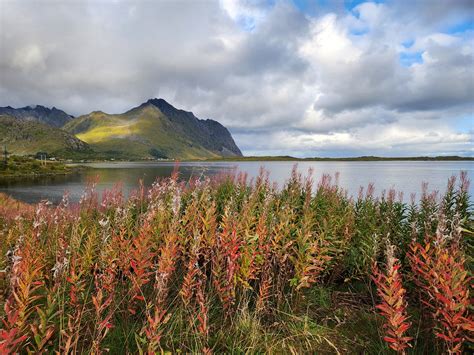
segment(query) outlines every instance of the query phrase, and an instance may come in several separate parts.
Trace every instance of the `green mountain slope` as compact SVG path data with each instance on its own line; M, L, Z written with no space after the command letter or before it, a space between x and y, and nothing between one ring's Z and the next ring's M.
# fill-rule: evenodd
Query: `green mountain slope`
M217 122L210 120L199 120L192 113L176 109L165 101L160 99L153 99L123 114L108 114L101 112L96 112L76 118L66 124L63 129L73 134L78 138L88 143L96 152L119 158L146 158L150 157L188 159L211 158L242 155L226 128Z
M35 154L38 152L45 152L51 155L55 155L63 157L74 156L77 154L86 156L92 152L89 145L67 132L60 129L39 122L22 120L8 115L0 115L0 145L6 145L8 150L11 154L20 155Z

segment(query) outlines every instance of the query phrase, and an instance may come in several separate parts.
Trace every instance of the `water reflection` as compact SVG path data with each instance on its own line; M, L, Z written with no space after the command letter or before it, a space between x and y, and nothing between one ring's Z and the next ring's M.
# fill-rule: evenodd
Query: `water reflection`
M399 191L403 191L407 200L411 193L420 193L422 181L427 181L431 190L444 191L448 178L453 174L458 175L461 170L467 171L471 178L474 174L474 164L470 162L298 162L298 170L304 174L311 168L314 170L314 177L317 182L324 173L334 175L336 171L340 173L339 184L352 195L357 195L360 185L365 187L371 182L375 184L376 194L380 194L383 189L394 188ZM36 202L42 199L47 199L55 203L60 201L64 192L68 190L71 200L78 200L82 194L87 181L98 176L99 182L97 187L99 191L112 188L118 182L122 183L125 194L136 188L140 179L144 182L145 186L150 186L157 177L169 177L175 167L173 163L163 162L121 162L119 163L99 163L87 164L91 168L74 175L35 178L27 180L5 181L0 181L0 192L5 192L18 199L28 202ZM280 186L289 178L294 162L256 162L196 162L180 163L179 170L180 178L186 180L191 177L204 176L241 171L248 173L250 179L257 176L261 167L269 171L271 180L277 182ZM473 183L469 193L473 195Z

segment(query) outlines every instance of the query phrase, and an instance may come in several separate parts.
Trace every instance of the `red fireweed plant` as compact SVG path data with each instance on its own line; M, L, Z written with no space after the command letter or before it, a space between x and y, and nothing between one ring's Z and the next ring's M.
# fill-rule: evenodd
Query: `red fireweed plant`
M474 321L469 309L472 305L469 293L472 283L472 278L466 268L465 257L458 240L450 235L443 234L443 224L441 223L435 236L426 238L424 243L413 242L410 246L409 259L417 284L424 292L422 302L427 305L432 317L437 322L433 332L437 338L443 341L445 350L450 354L461 354L465 343L474 330Z
M390 348L401 354L405 354L408 347L411 347L411 342L412 338L405 334L410 328L412 322L408 322L406 295L406 291L403 286L400 271L401 266L399 260L394 257L394 247L389 245L386 254L386 268L385 272L381 272L375 263L373 267L373 274L372 278L377 287L377 292L382 302L376 306L380 313L385 319L384 329L385 331L384 341L388 344Z
M472 340L471 259L472 214L468 192L469 181L463 172L458 183L451 178L444 197L428 192L426 185L420 200L405 204L392 189L381 196L376 194L372 184L353 199L337 184L338 176L323 175L319 182L303 177L295 167L288 181L280 187L270 182L265 170L252 180L245 172L209 177L199 174L186 181L175 171L172 177L158 179L148 188L142 184L126 199L119 185L100 195L94 179L79 202L69 201L67 194L57 206L50 203L22 204L0 193L0 353L163 353L167 352L206 353L323 353L328 352L381 353L389 348L403 354L412 346L415 353L467 353ZM370 271L385 241L397 247L397 258L389 251L384 265L374 266L373 277L380 300L376 315L370 302L372 287ZM419 332L435 333L431 338L419 337L412 342L409 315L417 318L416 327ZM384 341L380 341L375 331L383 318Z

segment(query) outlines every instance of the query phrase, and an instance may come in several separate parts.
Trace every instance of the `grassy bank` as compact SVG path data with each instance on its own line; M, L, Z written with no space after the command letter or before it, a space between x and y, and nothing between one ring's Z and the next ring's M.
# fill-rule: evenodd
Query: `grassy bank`
M13 156L8 158L6 166L3 161L0 164L0 179L23 178L28 178L42 176L65 175L72 173L78 169L68 166L63 163L55 161L41 161L30 157L18 156Z
M405 205L394 190L375 198L371 185L354 200L347 197L330 176L324 176L313 191L310 177L304 179L295 172L283 189L274 189L264 173L251 184L244 175L215 177L211 180L179 182L175 176L156 182L148 192L141 188L126 201L119 189L108 191L100 199L91 183L79 204L70 204L66 199L58 206L42 204L21 209L12 199L0 196L0 315L4 321L0 336L0 353L13 351L98 353L107 349L112 353L162 352L297 353L391 353L391 348L418 354L468 351L473 324L469 295L472 267L472 222L466 175L450 180L444 197L424 190L419 199Z

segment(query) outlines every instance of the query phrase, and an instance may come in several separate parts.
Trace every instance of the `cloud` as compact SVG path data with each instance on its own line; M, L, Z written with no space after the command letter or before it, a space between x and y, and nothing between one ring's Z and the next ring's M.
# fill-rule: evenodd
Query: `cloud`
M252 30L265 16L267 11L266 2L265 0L219 0L221 6L231 18L246 30Z
M198 117L215 119L228 126L245 154L335 155L377 154L382 155L452 154L472 155L473 131L465 117L474 118L474 70L474 32L465 23L474 20L472 1L437 2L401 1L378 4L369 2L347 9L337 6L316 7L306 14L288 0L233 0L160 2L139 0L66 2L25 0L1 2L0 10L0 105L22 106L32 104L55 106L77 115L98 109L114 113L122 112L152 97L163 97L178 107L194 111Z

